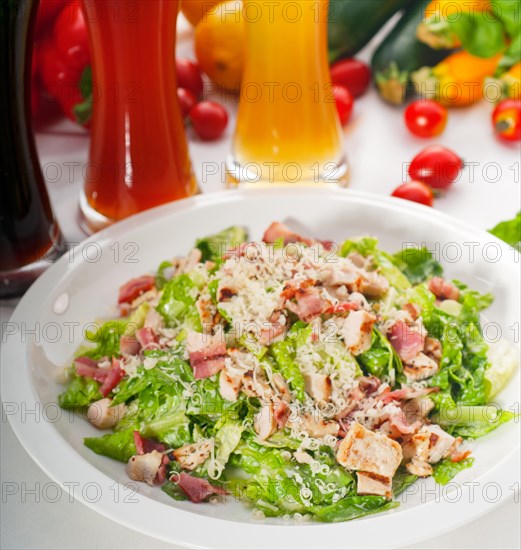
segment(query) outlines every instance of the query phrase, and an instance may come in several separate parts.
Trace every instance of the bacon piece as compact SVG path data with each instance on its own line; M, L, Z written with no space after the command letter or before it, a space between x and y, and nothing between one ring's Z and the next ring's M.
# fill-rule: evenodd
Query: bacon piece
M451 461L454 462L460 462L467 458L469 455L470 457L471 451L469 450L465 451L458 451L453 453L450 457Z
M367 396L371 395L377 391L381 384L381 381L375 376L363 376L358 379L358 386L361 391Z
M280 401L275 405L273 413L276 424L278 429L282 429L285 425L290 416L291 412L290 408L285 401Z
M438 299L443 300L448 299L458 301L460 294L459 289L452 283L447 281L440 277L433 277L428 283L428 288Z
M122 354L129 355L134 355L138 354L141 348L140 342L134 337L128 336L123 335L120 339L120 350Z
M284 246L291 243L301 243L310 246L316 243L320 243L327 250L332 250L334 246L333 241L323 241L304 237L292 231L286 226L279 222L273 222L264 233L262 240L266 243L273 243L280 239L283 239Z
M425 342L425 334L422 334L423 331L413 329L402 321L398 320L392 327L390 332L389 339L390 342L402 360L402 361L407 362L412 361L419 353L423 351Z
M166 480L166 467L170 461L168 456L167 455L163 455L162 463L157 472L157 474L156 479L158 483L162 485Z
M406 387L396 390L386 393L382 396L381 400L385 405L393 401L409 400L414 398L423 396L435 392L439 392L439 388L437 387L424 388L416 390L410 387Z
M327 308L323 313L330 314L339 314L346 313L350 311L355 311L360 309L360 305L355 302L341 302L334 304Z
M155 286L155 278L149 274L130 280L120 287L118 298L118 304L131 303L142 294L154 288Z
M99 390L103 397L105 397L117 386L124 376L125 372L121 369L119 360L113 357L112 363L112 367L108 371L107 375L101 386Z
M296 303L288 302L286 305L287 308L298 316L301 321L308 322L323 313L328 306L329 308L329 302L323 299L319 290L315 287L310 287L303 290L299 289L295 295Z
M225 367L226 347L222 333L210 336L194 332L188 333L186 344L189 355L190 364L193 369L195 379L201 379L213 376Z
M151 327L143 327L136 332L136 336L137 340L143 349L147 349L156 347L158 343L158 339Z
M176 482L179 487L192 502L199 503L203 501L212 494L221 495L226 495L227 493L223 488L214 486L204 479L195 477L183 472L173 477L178 479Z
M82 377L91 378L98 382L103 383L107 377L110 369L102 369L98 367L98 363L92 359L88 357L82 356L84 357L79 357L74 360L75 369L77 374Z
M392 430L397 432L401 435L408 435L416 433L422 426L422 422L416 421L411 424L408 423L405 415L401 410L400 412L392 415L389 419L389 423Z
M164 444L142 437L139 431L135 430L133 433L133 437L136 448L136 451L138 455L149 453L153 451L163 452L167 449Z

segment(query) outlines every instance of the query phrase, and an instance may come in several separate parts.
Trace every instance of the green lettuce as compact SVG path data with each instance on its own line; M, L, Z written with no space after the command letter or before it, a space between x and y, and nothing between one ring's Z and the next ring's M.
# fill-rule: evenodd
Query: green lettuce
M284 340L273 343L269 348L270 355L275 360L275 370L279 371L283 377L287 380L290 387L295 393L300 402L304 401L305 395L305 383L304 378L299 366L295 360L298 346L304 345L307 341L312 331L312 327L305 323L298 321L292 326Z
M354 519L375 513L385 511L396 507L400 504L394 501L390 501L384 497L368 495L366 496L357 496L346 497L331 505L317 510L315 514L315 519L325 522L340 522Z
M221 262L223 257L226 252L234 248L247 241L248 237L247 231L242 227L232 226L214 235L208 236L197 240L195 246L202 252L202 262L209 260L217 263Z
M450 458L448 458L440 462L433 466L433 477L436 482L442 485L446 485L448 483L459 473L465 469L470 468L474 462L474 458L468 458L458 462L452 462Z
M68 409L73 409L86 407L92 403L102 398L102 396L99 390L100 384L91 378L84 378L72 373L70 382L66 390L58 396L58 402L61 408Z
M165 322L168 327L176 327L182 325L198 332L202 332L202 327L198 311L195 305L200 291L205 282L200 275L194 272L190 274L182 274L175 277L169 281L164 285L163 292L159 303L156 309L162 316Z
M403 371L402 363L388 339L378 329L374 328L372 335L372 340L370 349L359 355L357 358L365 372L380 378L385 375L390 375L392 372L395 376Z
M493 228L489 232L521 252L521 212L519 212L515 218L511 220L500 222Z
M109 457L122 462L127 462L137 452L134 441L132 428L118 432L111 433L98 437L90 437L84 439L84 444L95 453Z
M419 284L435 276L440 276L444 273L441 265L435 260L433 256L425 247L420 248L405 248L399 252L393 255L393 260L395 264L404 274L412 284Z

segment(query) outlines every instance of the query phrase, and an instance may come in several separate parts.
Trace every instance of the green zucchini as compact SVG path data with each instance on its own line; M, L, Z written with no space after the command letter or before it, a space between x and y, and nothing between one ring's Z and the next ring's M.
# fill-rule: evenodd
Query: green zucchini
M415 93L411 80L411 73L423 67L433 67L448 56L454 50L434 49L419 41L416 35L418 25L423 19L427 2L423 0L418 2L411 1L402 17L374 53L372 60L372 67L376 85L382 98L393 104L403 104L413 97Z
M329 60L333 62L342 58L351 57L364 47L393 15L398 12L404 4L404 0L329 0L328 32Z

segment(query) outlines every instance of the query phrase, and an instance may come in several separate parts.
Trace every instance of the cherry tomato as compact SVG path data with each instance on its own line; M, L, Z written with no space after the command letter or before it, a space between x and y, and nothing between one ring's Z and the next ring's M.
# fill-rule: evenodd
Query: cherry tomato
M175 58L176 65L177 81L178 87L183 88L191 92L197 100L201 96L203 89L203 82L200 70L194 62L185 58Z
M500 102L496 107L493 113L492 118L495 133L500 139L513 142L521 140L521 102L511 99L507 99Z
M352 114L354 103L353 97L350 91L346 87L339 85L333 85L333 94L335 99L337 110L342 126L344 126L349 120Z
M88 33L81 5L79 1L75 0L64 8L59 15L54 24L53 31L53 37L54 43L57 53L63 60L67 64L75 68L82 70L90 63L90 50Z
M411 103L405 111L405 122L408 129L413 135L424 138L434 137L440 135L444 130L447 124L448 112L445 107L433 100L418 100Z
M442 146L434 145L424 149L417 155L413 159L409 167L408 172L412 180L423 182L433 189L440 190L446 190L456 181L460 174L463 167L463 160L451 150Z
M40 70L41 81L49 94L52 97L59 103L65 115L75 122L76 118L72 110L75 105L83 102L84 99L81 94L79 86L82 71L66 64L57 54L53 44L50 40L44 40L39 48Z
M226 110L221 104L209 101L202 101L194 106L189 113L189 117L195 132L202 140L207 141L214 140L220 137L226 128L228 121L228 115Z
M196 99L190 91L183 88L178 88L177 93L182 113L183 118L187 117L192 109L197 103Z
M432 191L428 186L421 182L416 181L413 181L402 184L393 191L392 196L426 205L427 206L433 206L433 195Z
M368 65L356 59L352 58L338 61L331 66L330 71L332 83L336 85L341 85L349 89L354 98L361 96L366 92L371 82L372 75L371 70Z

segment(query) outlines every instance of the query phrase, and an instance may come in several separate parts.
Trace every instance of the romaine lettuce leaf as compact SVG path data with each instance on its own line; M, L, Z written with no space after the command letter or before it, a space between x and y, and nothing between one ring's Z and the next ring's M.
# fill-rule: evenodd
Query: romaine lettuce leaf
M474 462L474 458L467 458L458 462L452 462L450 458L448 458L438 463L433 466L433 477L436 482L442 485L446 485L448 483L459 473L465 469L470 468Z
M91 378L81 377L71 372L71 378L67 388L64 392L59 395L58 400L60 407L67 409L84 408L103 397L99 391L100 384Z
M214 235L203 238L197 240L195 246L202 252L202 262L209 260L217 263L221 262L223 257L226 252L234 248L247 241L248 237L247 231L242 227L232 226Z
M393 255L393 260L395 264L404 274L412 284L418 284L427 280L435 276L440 276L444 273L441 265L436 261L432 255L425 247L420 248L405 248L399 252Z
M315 513L315 518L320 521L329 522L329 523L346 521L394 508L400 505L398 502L390 501L384 497L371 495L361 496L348 496L331 505L318 509Z
M98 454L106 456L126 463L137 452L134 441L132 428L118 432L111 433L98 437L90 437L84 439L84 444L93 451Z
M204 280L194 272L191 274L182 274L175 277L166 283L163 289L163 293L156 309L162 316L165 322L168 327L176 327L183 325L198 332L202 332L202 326L196 304L200 288L204 285Z
M378 329L374 328L372 336L371 348L357 357L364 371L379 378L385 375L391 375L394 379L398 373L403 372L403 367L400 359L387 338Z

